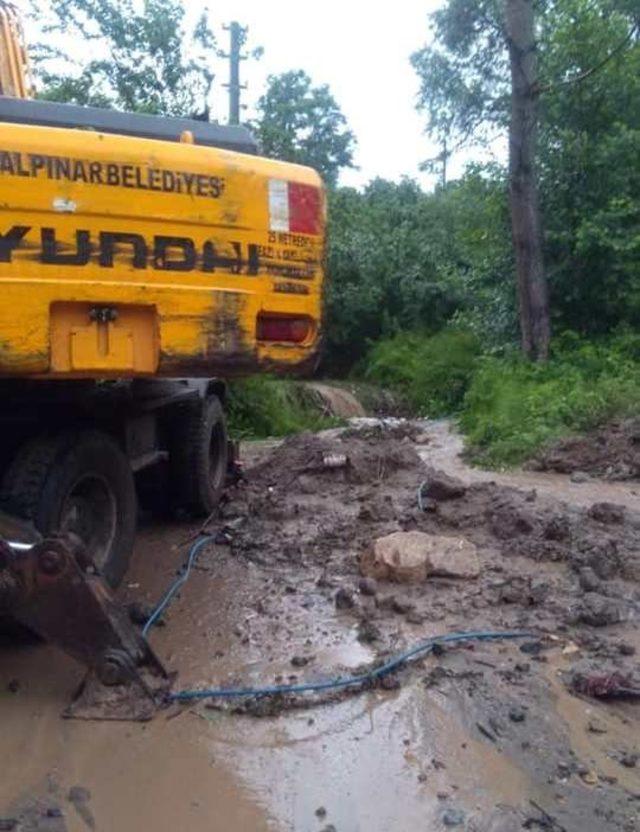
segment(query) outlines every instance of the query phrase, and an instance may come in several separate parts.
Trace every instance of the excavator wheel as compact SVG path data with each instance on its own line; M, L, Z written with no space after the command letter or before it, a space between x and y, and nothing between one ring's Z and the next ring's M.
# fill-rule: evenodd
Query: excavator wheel
M198 516L208 516L213 512L218 503L226 481L229 455L227 427L222 405L218 396L212 395L204 399L181 408L174 421L169 455L171 486L174 505Z
M80 539L88 555L110 586L114 588L119 584L127 570L135 536L136 514L136 498L133 477L127 458L114 440L106 434L96 430L79 430L40 436L28 441L20 448L5 474L2 485L0 503L4 510L31 521L42 534L72 533Z

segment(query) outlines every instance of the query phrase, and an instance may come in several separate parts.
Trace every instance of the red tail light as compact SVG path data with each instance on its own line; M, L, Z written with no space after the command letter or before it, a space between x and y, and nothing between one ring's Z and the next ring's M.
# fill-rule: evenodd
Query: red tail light
M312 330L312 319L305 317L285 316L281 315L259 314L257 321L257 339L261 341L284 342L300 344L307 340Z

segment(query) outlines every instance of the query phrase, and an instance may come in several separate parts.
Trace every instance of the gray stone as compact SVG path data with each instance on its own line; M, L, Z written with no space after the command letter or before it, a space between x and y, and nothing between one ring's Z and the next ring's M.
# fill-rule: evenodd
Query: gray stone
M455 827L462 826L465 821L465 814L460 810L453 808L447 808L442 815L442 822L447 827Z
M578 484L584 483L590 481L590 476L586 472L580 471L574 471L570 476L571 482Z

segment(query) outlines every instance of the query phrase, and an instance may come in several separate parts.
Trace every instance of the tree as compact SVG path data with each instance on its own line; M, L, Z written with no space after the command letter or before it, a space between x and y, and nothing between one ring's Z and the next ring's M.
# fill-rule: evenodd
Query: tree
M637 24L639 13L637 3L602 0L565 0L548 8L540 19L540 66L541 84L539 152L541 197L545 220L545 256L549 272L554 328L569 328L584 335L603 335L618 325L640 328L640 41Z
M638 65L640 22L637 0L450 0L432 17L433 43L411 56L421 82L419 106L427 112L431 134L451 152L461 147L486 143L494 133L510 129L510 199L523 350L531 357L543 359L547 352L550 326L546 285L549 274L553 280L555 314L563 323L572 318L586 327L604 323L603 308L611 307L610 296L621 297L603 271L595 281L591 265L578 255L585 237L594 238L590 231L594 211L602 214L602 202L584 203L585 190L606 200L619 173L611 156L609 181L602 178L602 155L606 146L624 148L624 159L629 161L637 147ZM616 185L622 196L628 223L632 220L634 165ZM542 236L536 181L541 180L546 233ZM629 259L630 241L617 240L618 262ZM543 246L552 266L545 271L542 256ZM620 214L621 202L612 204L612 216ZM602 248L607 232L603 232L596 247ZM628 284L627 303L636 292ZM632 269L623 266L632 283ZM563 200L563 211L552 210ZM538 127L542 138L537 148ZM564 263L557 262L561 249Z
M503 22L503 0L450 0L430 17L431 43L411 55L411 61L419 79L418 107L426 113L429 131L442 147L446 140L449 154L462 147L484 145L497 133L507 129L510 88L508 60Z
M361 190L341 187L329 193L327 262L328 282L326 294L325 369L333 373L343 373L364 357L373 342L407 332L434 333L451 323L480 336L486 344L499 345L515 336L512 300L504 291L504 277L511 267L506 181L500 171L469 170L461 180L427 194L415 181L405 179L398 183L375 179Z
M353 154L355 147L355 138L327 85L313 86L309 77L302 69L268 77L266 90L259 100L257 106L257 116L252 126L261 144L264 154L273 158L308 165L318 170L329 185L336 185L340 169L353 167Z
M549 357L550 321L547 283L544 271L537 175L536 146L538 127L538 82L533 0L505 0L506 33L509 55L511 78L511 117L509 133L509 185L513 243L516 267L522 349L528 357L544 361Z
M211 67L216 54L215 39L204 12L191 30L187 28L184 7L180 0L145 0L141 5L133 0L49 0L48 4L33 3L33 13L47 38L34 46L33 55L40 96L46 99L157 114L208 118L211 89L214 77Z
M550 331L549 308L541 242L541 223L537 192L536 154L537 106L538 89L533 0L449 0L446 6L433 15L435 46L426 47L412 56L412 61L421 79L420 106L428 112L430 129L446 148L453 137L459 147L465 144L480 144L489 140L492 128L503 128L509 120L510 201L522 348L527 357L544 360L548 357ZM511 118L507 116L509 99L511 103Z

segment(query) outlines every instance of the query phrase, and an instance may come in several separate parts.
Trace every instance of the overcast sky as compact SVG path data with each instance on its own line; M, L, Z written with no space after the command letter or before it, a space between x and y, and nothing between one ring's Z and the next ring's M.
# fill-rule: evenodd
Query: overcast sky
M437 155L438 149L425 134L425 117L415 109L418 79L410 63L410 55L429 41L428 16L445 0L398 0L394 3L371 0L326 0L320 3L304 3L299 0L209 0L210 19L222 48L228 48L228 33L221 27L234 19L249 27L248 49L262 46L265 52L260 60L248 60L241 64L242 79L249 87L243 94L246 116L252 116L252 106L264 89L267 76L293 69L304 69L316 84L327 83L357 138L356 170L343 171L341 184L360 186L377 176L395 180L405 175L418 179L424 187L431 188L437 177L419 172L420 162ZM216 77L212 117L226 122L228 108L226 91L221 85L228 80L228 64L220 59L215 67ZM459 176L470 156L461 152L449 165L449 177ZM190 20L195 20L206 4L199 0L184 0ZM27 19L27 40L33 42L40 36ZM501 159L505 154L504 143L494 146ZM27 0L18 0L20 7L25 10Z
M434 149L424 134L424 119L414 108L419 83L409 61L411 54L428 40L428 14L440 5L441 0L398 0L394 3L359 0L326 0L320 3L303 3L298 0L218 0L210 5L212 23L220 33L222 23L236 20L249 27L249 47L263 46L264 54L260 61L243 62L242 73L249 86L244 99L249 106L262 91L267 74L302 68L318 83L328 83L358 140L356 163L360 169L343 173L341 183L359 185L376 176L397 179L406 173L429 185L429 177L419 174L419 162L434 155ZM215 117L224 119L226 103L218 94ZM191 12L200 10L203 5L195 0L183 0ZM227 68L223 64L218 67L218 81L226 80Z

